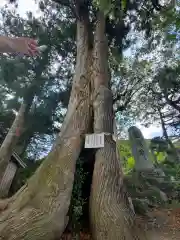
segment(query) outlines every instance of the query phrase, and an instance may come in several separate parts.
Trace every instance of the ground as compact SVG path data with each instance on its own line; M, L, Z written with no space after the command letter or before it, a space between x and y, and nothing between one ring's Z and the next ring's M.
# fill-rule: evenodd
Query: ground
M140 225L147 229L149 240L179 240L180 238L180 208L175 208L177 209L156 209L151 212L148 213L149 217L145 217L139 216L137 218Z
M147 240L179 240L180 238L180 208L175 208L177 209L156 209L151 212L149 212L148 217L146 216L137 216L137 220L138 224L142 226L146 231L148 233L149 239ZM79 240L92 240L90 234L81 232ZM72 234L66 234L68 233L64 234L61 240L73 240Z

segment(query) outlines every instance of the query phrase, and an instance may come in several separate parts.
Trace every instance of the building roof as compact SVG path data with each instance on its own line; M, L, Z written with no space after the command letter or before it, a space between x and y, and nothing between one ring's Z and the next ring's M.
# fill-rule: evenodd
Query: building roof
M26 168L27 166L20 158L16 152L14 151L12 155L17 162L22 168Z

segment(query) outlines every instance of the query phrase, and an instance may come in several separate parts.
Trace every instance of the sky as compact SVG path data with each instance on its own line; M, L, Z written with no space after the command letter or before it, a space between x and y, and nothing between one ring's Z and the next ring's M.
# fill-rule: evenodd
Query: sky
M18 0L18 12L21 16L25 17L26 16L26 12L28 11L32 11L33 13L38 14L38 7L36 3L35 5L35 0ZM0 7L4 6L7 2L7 0L0 0Z
M18 12L22 17L26 17L26 12L28 11L32 11L35 15L39 15L37 3L36 5L35 0L18 0ZM162 133L161 126L153 125L152 125L147 128L146 128L140 124L142 123L137 122L136 125L142 132L145 138L148 139L158 136L162 135ZM0 0L0 7L4 6L7 2L7 0ZM38 0L37 1L38 3Z
M145 127L140 124L142 123L136 123L136 126L142 131L144 138L149 139L154 138L152 137L162 136L162 131L161 126L155 125L151 125L147 128L145 128Z

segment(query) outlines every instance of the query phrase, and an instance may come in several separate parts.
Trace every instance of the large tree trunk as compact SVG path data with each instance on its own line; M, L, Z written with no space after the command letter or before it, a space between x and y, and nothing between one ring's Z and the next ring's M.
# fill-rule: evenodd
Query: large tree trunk
M67 215L69 207L72 191L76 161L81 151L84 141L84 136L89 130L91 118L90 97L89 83L90 75L89 67L91 64L91 56L89 55L88 40L88 29L86 20L82 20L77 22L77 56L76 69L70 101L67 114L62 129L59 139L47 158L23 188L9 201L9 205L0 219L0 239L13 240L11 239L23 240L27 240L31 239L36 240L53 240L61 235L65 228L68 221Z
M105 20L103 14L99 13L95 34L94 53L94 74L93 76L94 80L95 92L98 93L94 103L94 133L101 133L103 132L111 134L105 136L105 147L97 150L95 160L90 201L90 214L93 240L115 240L117 239L122 240L126 239L130 240L135 239L139 239L134 231L132 234L132 226L134 218L134 214L130 208L128 198L123 186L123 179L121 167L119 159L117 158L116 149L116 143L112 140L113 128L113 100L112 93L108 86L110 80L108 72L108 65L107 40L105 36Z
M24 124L24 119L25 113L27 110L27 105L23 103L22 103L20 107L19 111L11 127L2 144L0 148L0 180L2 176L3 175L6 168L10 159L15 146L22 132Z

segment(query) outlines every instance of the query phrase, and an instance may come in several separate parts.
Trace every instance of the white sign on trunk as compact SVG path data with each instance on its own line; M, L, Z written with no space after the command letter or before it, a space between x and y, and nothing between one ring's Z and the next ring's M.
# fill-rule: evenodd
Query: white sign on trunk
M101 134L87 134L85 140L85 148L103 148L104 146L104 133L99 133Z

